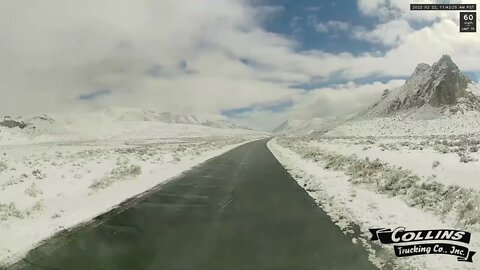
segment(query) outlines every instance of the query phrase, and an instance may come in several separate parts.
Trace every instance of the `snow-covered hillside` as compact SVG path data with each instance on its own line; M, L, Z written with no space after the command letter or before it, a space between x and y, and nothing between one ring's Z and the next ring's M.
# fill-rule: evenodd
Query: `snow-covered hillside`
M364 111L326 132L313 132L306 136L288 132L268 143L269 147L281 163L289 170L291 174L346 233L351 234L355 242L361 242L370 252L372 261L382 269L480 269L480 260L475 260L473 264L460 263L450 256L414 256L407 259L395 257L391 249L381 247L370 241L369 228L385 228L403 226L413 229L455 228L470 231L473 237L469 247L473 250L480 250L480 153L480 88L465 76L448 56L444 56L432 65L420 64L402 87L390 91L386 90L380 99ZM360 238L352 232L357 225L361 230Z
M255 138L245 136L205 137L198 138L160 139L139 139L125 143L116 141L62 142L5 146L0 147L0 268L18 260L30 249L57 232L76 226L112 209L127 199L144 192L164 182L202 162Z
M464 114L443 116L431 119L414 119L397 116L392 117L376 118L366 120L354 121L349 121L333 129L325 134L325 136L334 138L339 137L401 137L438 136L445 136L469 134L480 132L480 112L471 111Z
M3 123L10 123L10 127L0 124L0 145L26 143L36 143L66 141L93 140L123 140L143 138L173 138L186 137L251 135L258 134L258 132L246 129L229 122L220 116L202 115L198 116L185 114L161 113L148 110L112 107L94 112L61 115L57 114L28 117L21 117L9 120L4 120ZM14 122L20 126L11 126Z
M272 133L279 134L304 135L309 134L313 132L325 132L342 123L342 120L329 118L322 118L318 117L307 120L286 120L280 125L272 131Z
M473 251L480 250L480 210L478 206L480 202L479 155L476 151L480 145L480 140L448 141L377 140L373 138L369 140L363 139L320 139L312 140L290 137L283 137L269 142L269 147L277 158L297 181L344 232L352 237L352 241L362 243L371 254L370 259L381 269L479 269L480 262L475 260L473 264L459 263L454 256L418 256L407 258L396 258L390 246L381 247L370 241L370 228L394 228L402 226L412 229L430 229L453 228L472 232L473 238L469 246ZM356 234L356 228L360 229L361 234Z
M419 64L410 78L404 85L397 89L390 91L386 90L380 100L350 120L328 132L325 136L334 137L357 137L378 136L387 137L410 136L443 136L469 134L480 132L480 87L465 76L453 62L449 56L445 55L438 61L431 66L424 64Z
M366 118L383 117L397 115L408 116L421 119L430 118L444 114L460 114L471 110L480 111L480 97L475 94L478 89L468 77L461 72L457 66L448 55L444 55L442 58L431 66L424 63L418 65L413 73L403 86L392 91L386 90L379 101L365 111L359 114L359 118Z
M150 110L146 110L131 108L109 107L96 113L104 114L112 119L110 120L123 121L155 121L167 123L188 124L220 128L225 128L246 129L230 122L224 117L220 115L202 114L179 114L168 112L158 112Z
M15 118L6 117L0 124L0 268L18 260L30 249L55 233L88 221L100 214L110 210L129 198L136 196L213 157L249 141L268 137L266 133L241 128L217 116L178 115L170 113L161 113L136 109L109 108L89 113Z

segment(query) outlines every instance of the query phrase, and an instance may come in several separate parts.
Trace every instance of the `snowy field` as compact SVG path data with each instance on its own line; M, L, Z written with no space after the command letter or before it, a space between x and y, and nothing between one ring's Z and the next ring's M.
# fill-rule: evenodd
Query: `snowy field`
M461 135L476 134L480 133L480 112L475 111L471 111L464 114L454 115L450 115L439 118L431 116L432 119L428 119L429 113L422 112L425 119L418 119L418 114L414 117L407 117L404 115L394 117L382 118L375 118L367 120L357 121L349 121L341 125L326 133L325 136L334 138L341 137L366 137L370 136L377 137L408 137L431 136L440 136Z
M473 263L458 262L456 256L433 255L396 258L392 246L381 246L368 240L371 236L368 228L390 228L405 227L409 230L442 229L466 230L472 233L472 239L468 247L474 251L480 250L480 102L478 95L480 88L463 75L448 56L444 56L432 66L421 63L403 86L393 90L385 90L380 100L364 111L342 122L337 121L332 125L299 134L290 131L270 142L269 147L281 163L290 171L292 175L346 233L351 234L354 241L363 243L370 252L370 258L380 269L480 269L480 260L474 256ZM449 96L459 96L454 100L447 101Z
M89 221L97 216L114 208L127 199L149 190L191 168L207 160L249 141L267 137L267 134L241 128L222 120L202 120L194 116L175 115L128 109L108 109L100 112L51 118L46 116L31 118L26 120L27 126L0 127L0 266L12 264L26 254L29 250L56 233L76 226ZM2 123L17 125L24 120L7 121Z
M336 138L330 136L313 138L303 137L280 137L269 142L269 147L280 162L289 170L292 175L346 233L351 234L353 239L363 243L371 253L370 259L381 268L406 269L480 269L480 262L474 258L474 264L458 262L454 256L430 255L396 259L391 246L379 246L367 240L370 238L369 228L393 227L403 226L409 229L431 229L448 228L463 229L472 232L472 241L469 246L473 251L480 250L480 199L480 154L478 150L480 138L469 136L446 136L433 138L370 138L346 137ZM361 231L360 235L354 233L355 226L359 226Z
M223 153L251 139L231 136L222 138L214 137L185 138L177 141L159 139L127 141L98 141L67 143L49 143L30 145L0 146L0 262L6 264L14 261L42 240L64 229L78 225L112 209L126 199L146 191L210 158Z

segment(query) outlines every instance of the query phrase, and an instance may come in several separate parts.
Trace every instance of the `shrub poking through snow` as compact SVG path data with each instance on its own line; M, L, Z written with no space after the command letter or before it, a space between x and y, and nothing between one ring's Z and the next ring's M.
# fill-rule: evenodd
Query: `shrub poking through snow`
M140 175L142 171L141 172L141 167L138 165L131 165L128 172L129 172L129 174L133 176Z
M434 169L440 165L440 162L438 161L434 161L432 165L432 169Z
M460 162L465 163L467 163L477 161L476 159L470 156L466 155L462 155L460 158Z
M124 165L116 168L111 171L110 174L99 179L94 181L89 187L90 188L95 190L98 189L104 189L108 187L114 183L114 182L125 179L128 177L131 177L136 176L141 174L141 167L138 165Z
M3 121L0 121L0 126L3 126L9 128L13 128L18 127L21 129L23 129L29 125L22 121L20 121L12 120L11 118L7 117L5 117Z
M45 209L45 205L43 201L44 200L39 200L29 209L25 211L26 215L29 216L30 216L38 212L40 212Z
M127 156L123 155L121 157L120 155L117 159L116 163L118 166L128 164L129 162L129 160Z
M463 152L458 152L458 154L460 157L460 162L465 163L474 162L478 160L472 157L466 153L462 151Z
M37 201L32 208L32 211L40 211L44 209L45 207L43 201Z
M1 172L7 169L8 168L6 164L2 162L0 162L0 172Z
M181 160L180 156L176 153L173 155L173 161L176 162L180 162Z
M9 204L4 204L0 203L0 220L6 220L12 217L22 218L23 217L21 211L17 209L15 204L13 202Z
M41 194L43 194L43 193L38 187L36 184L37 183L33 183L25 190L25 194L26 194L32 197L36 197Z
M472 226L480 227L480 192L473 189L456 186L448 186L434 181L424 182L420 181L420 178L409 171L391 166L378 160L360 159L354 155L352 156L345 156L334 153L311 148L301 142L294 143L285 139L277 138L277 142L283 146L289 148L304 158L316 161L320 161L325 169L332 170L343 171L353 179L350 181L354 184L360 184L374 188L377 192L394 196L400 196L409 206L421 208L432 211L443 216L456 216L458 221L458 225L463 227ZM462 155L468 162L472 161L470 157ZM440 165L434 162L432 167Z
M47 176L38 169L36 169L32 171L32 175L35 176L36 179L43 179Z
M445 145L436 145L432 148L438 152L445 154L449 152L448 146L447 148Z

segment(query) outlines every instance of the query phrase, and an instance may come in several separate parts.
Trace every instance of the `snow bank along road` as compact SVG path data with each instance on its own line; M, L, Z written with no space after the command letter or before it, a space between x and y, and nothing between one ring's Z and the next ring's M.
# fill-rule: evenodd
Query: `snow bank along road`
M387 246L380 248L375 242L369 241L371 237L370 228L406 227L412 230L423 230L443 228L453 228L473 233L469 247L473 250L480 250L480 207L478 151L468 146L473 139L460 140L456 138L438 140L432 139L386 138L374 140L362 138L340 139L323 138L315 139L277 137L268 143L269 149L297 181L343 231L350 232L352 223L361 232L355 235L355 241L361 242L370 253L370 260L381 269L422 269L449 270L480 269L480 264L478 260L468 263L459 262L455 256L426 255L397 258L392 248ZM433 147L423 141L433 141ZM462 162L466 156L470 159L467 163ZM475 151L465 150L471 148Z
M266 139L242 145L222 155L212 159L164 185L161 189L130 203L120 211L105 214L97 218L95 222L68 235L60 236L29 252L26 258L12 268L17 269L223 269L375 269L367 257L367 253L360 244L353 244L350 238L342 233L339 229L287 172L266 147Z
M213 157L224 153L253 138L232 136L220 137L200 137L171 139L167 138L159 138L128 140L113 140L54 142L38 144L0 145L0 269L19 260L31 249L58 232L73 228L115 208L126 199L136 196L165 182L185 171Z

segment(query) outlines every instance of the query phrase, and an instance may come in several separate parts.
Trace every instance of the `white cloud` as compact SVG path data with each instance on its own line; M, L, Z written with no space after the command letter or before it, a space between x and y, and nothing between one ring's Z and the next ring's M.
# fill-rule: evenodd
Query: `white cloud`
M364 15L373 17L377 17L383 20L394 20L405 16L409 13L410 3L421 4L419 3L429 4L439 2L434 0L417 0L412 2L408 2L403 0L357 0L357 2L359 9ZM414 17L423 20L427 18L423 15L428 14L427 19L433 19L434 19L439 15L434 12L412 11L418 14L423 13L422 16L413 16Z
M257 128L263 128L270 130L281 124L284 120L291 119L308 119L316 117L346 116L359 112L375 102L379 98L385 89L395 89L403 84L405 80L392 80L385 83L375 82L368 84L357 84L350 82L330 87L319 88L308 91L303 91L294 97L292 97L293 105L286 110L279 112L260 109L246 112L238 116L237 121L244 124L249 124Z
M380 18L380 19L385 21L396 20L402 18L412 21L428 22L429 21L437 21L441 19L453 19L458 16L458 12L452 11L410 11L410 4L428 4L445 3L447 2L453 4L457 3L472 4L472 0L454 0L450 1L438 0L417 0L408 2L404 0L356 0L360 11L363 15Z
M72 109L113 104L117 105L149 107L164 110L197 110L217 112L224 108L242 106L294 91L268 81L283 76L294 81L304 79L300 74L279 70L257 73L255 68L243 65L237 57L228 53L228 42L222 41L226 37L241 36L238 46L253 46L267 49L272 46L290 47L289 41L263 32L258 26L259 13L240 1L205 0L201 2L193 1L128 1L124 0L82 1L59 0L41 4L36 1L0 1L0 59L0 89L1 93L0 106L2 113L19 114ZM111 96L104 96L92 102L78 100L79 95L92 92L98 89L108 89L112 91ZM167 77L153 78L144 73L153 66L159 66ZM193 74L185 76L178 68L182 61L186 61Z
M261 20L267 20L272 17L279 15L285 11L285 7L281 5L267 5L263 6L257 7L257 14Z
M409 25L408 21L399 19L400 20L394 20L384 23L378 24L373 30L369 31L363 27L357 27L353 30L352 34L354 38L371 42L372 43L380 44L389 46L393 46L397 45L401 43L403 39L413 32L413 30Z
M169 111L218 113L222 110L248 106L258 103L292 99L296 105L290 116L306 117L325 112L300 108L315 98L303 99L307 95L303 90L293 89L289 85L317 79L325 81L332 74L339 74L348 80L375 75L402 76L410 74L418 62L433 62L445 53L449 53L462 69L480 72L478 64L480 40L479 35L459 33L456 18L436 16L431 25L419 30L410 29L404 21L417 20L411 13L406 13L400 1L388 1L400 18L394 21L387 21L371 30L363 30L364 38L369 41L393 46L386 54L367 53L356 55L347 52L334 54L318 50L300 52L298 43L285 36L266 32L261 23L269 16L274 16L283 9L271 6L265 10L254 9L244 0L214 0L192 1L185 0L143 1L115 0L51 0L47 2L30 0L0 1L0 114L18 115L54 111L80 110L109 105L132 106ZM375 16L374 8L385 6L385 1L359 1L359 7L366 16ZM341 21L329 21L324 23L329 31L348 31L352 27ZM93 100L80 100L78 96L99 91L110 92ZM335 100L333 96L344 92L331 90L328 100ZM336 113L343 113L332 106L322 106ZM355 92L359 97L368 89ZM277 120L283 115L270 114ZM356 101L346 98L344 103ZM252 123L260 120L249 118Z
M348 23L340 21L331 20L327 22L321 22L316 24L315 27L316 32L325 33L340 31L347 31L350 27L350 25Z
M328 33L329 31L329 29L326 23L319 23L315 25L315 29L317 32L324 33Z

